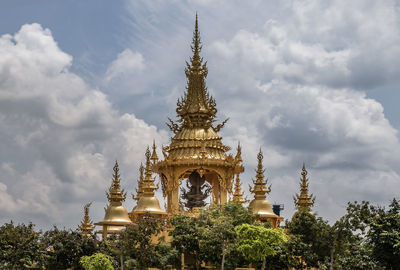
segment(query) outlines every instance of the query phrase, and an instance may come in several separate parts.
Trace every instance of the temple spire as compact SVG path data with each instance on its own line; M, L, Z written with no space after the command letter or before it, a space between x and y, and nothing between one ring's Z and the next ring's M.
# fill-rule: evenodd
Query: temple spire
M141 164L139 168L139 173L140 171L138 182L138 188L136 190L136 198L133 193L132 195L132 198L137 201L139 200L143 193L143 189L144 173L144 167L142 163Z
M252 182L254 183L254 188L250 188L250 192L254 194L255 195L255 199L266 199L266 194L269 194L271 190L271 184L268 188L267 185L267 181L264 180L264 174L265 170L262 163L263 159L263 155L261 149L261 147L257 156L258 162L256 173L256 180Z
M183 128L200 128L209 129L214 121L217 112L215 100L209 96L205 82L205 78L207 77L208 70L200 54L202 48L201 43L200 33L198 25L198 18L196 13L195 28L193 34L191 49L192 49L193 55L190 59L190 63L186 62L186 67L185 72L187 79L187 90L182 98L178 100L176 110L178 118L178 124L173 122L170 118L170 124L167 124L174 133L180 132Z
M244 192L241 192L241 184L239 176L239 174L237 174L236 177L234 190L233 197L233 202L239 203L241 204L245 202L245 199L243 197Z
M153 140L152 154L151 156L152 164L154 164L158 161L158 157L156 151L156 149L155 140Z
M126 194L124 190L120 188L120 178L118 162L116 161L114 166L113 169L113 180L108 192L106 192L107 197L110 203L111 202L115 202L121 204L126 198Z
M92 232L94 228L93 223L89 216L89 209L92 203L92 201L84 206L84 217L79 226L78 224L78 228L82 233L82 235L88 235Z
M315 200L315 196L312 195L314 194L309 195L308 192L308 188L309 182L308 184L309 179L307 177L308 172L307 171L305 167L305 164L303 163L302 171L301 173L300 186L301 190L300 194L301 195L297 194L293 197L295 205L297 209L303 208L310 209L314 204Z

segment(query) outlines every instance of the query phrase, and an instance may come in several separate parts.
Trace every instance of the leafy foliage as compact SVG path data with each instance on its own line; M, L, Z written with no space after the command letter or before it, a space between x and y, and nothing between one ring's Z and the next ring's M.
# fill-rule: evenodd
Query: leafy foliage
M114 268L112 265L112 259L110 256L100 253L96 253L90 256L83 256L80 260L81 265L82 265L85 270L113 270Z
M243 224L236 227L235 230L238 235L240 240L237 246L237 250L241 252L246 258L255 262L259 261L263 261L262 270L265 268L266 260L267 256L275 255L277 252L276 248L279 244L287 241L287 237L282 228L278 228L274 229L268 228L258 225Z
M59 230L56 226L51 230L45 232L41 240L49 255L45 264L46 269L65 269L70 268L77 269L81 269L80 258L83 256L93 254L96 250L96 245L94 237L86 236L82 236L80 232L68 230Z
M27 225L21 224L15 226L12 221L11 223L6 223L0 227L0 269L23 269L27 267L42 266L46 258L46 254L40 242L40 232L35 232L34 227L31 223Z

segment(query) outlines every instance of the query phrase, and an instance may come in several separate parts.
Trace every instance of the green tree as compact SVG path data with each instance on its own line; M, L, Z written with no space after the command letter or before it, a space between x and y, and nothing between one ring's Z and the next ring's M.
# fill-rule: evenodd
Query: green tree
M85 270L113 270L114 268L112 264L113 259L109 256L105 254L100 253L96 253L90 256L85 256L81 257L80 262L82 266Z
M334 241L334 232L332 227L328 223L321 218L317 218L314 214L305 209L304 210L300 210L296 213L291 222L287 222L286 227L290 236L291 236L287 246L289 255L290 253L293 258L289 259L291 265L292 263L296 264L291 267L299 267L300 270L304 267L318 267L330 257L332 248Z
M82 269L80 262L80 258L86 255L90 255L96 252L96 241L94 236L82 236L80 232L69 230L59 230L56 226L53 229L45 232L41 240L43 244L48 252L48 257L45 265L47 269L66 269L70 268L77 269Z
M11 222L7 223L0 227L0 269L23 269L27 267L38 267L43 265L46 258L46 254L39 240L41 232L34 232L34 225L31 223L27 225L23 224L15 225Z
M380 209L377 215L373 217L372 221L370 224L370 228L367 234L367 238L372 247L372 256L383 265L387 269L400 269L400 214L399 216L400 208L399 200L394 199L389 206L389 210Z
M220 266L224 270L225 264L230 268L235 268L245 261L244 257L236 249L237 236L234 229L237 226L243 224L251 224L254 222L255 218L252 212L242 206L241 204L232 202L222 205L213 205L208 208L202 210L197 220L199 232L199 238L200 252L202 260L211 263L216 266Z
M197 220L195 217L191 217L180 214L173 216L170 220L170 224L174 227L169 233L170 236L172 236L171 246L177 250L181 254L185 254L185 256L191 256L194 260L194 266L196 269L200 269L201 263L199 238L200 240L200 233L199 233Z
M237 250L241 252L244 256L250 260L255 261L262 261L262 265L261 270L265 270L266 260L267 256L275 255L277 252L277 246L281 243L287 241L287 237L282 228L278 228L274 229L268 228L258 225L243 224L236 227L235 230L239 238L239 242L237 246Z
M169 265L173 265L176 267L180 267L180 253L172 248L170 244L165 242L164 238L162 237L157 238L164 229L165 231L165 227L160 220L150 216L145 216L137 220L135 224L128 226L118 239L117 248L122 251L122 254L125 258L125 266L129 269L143 269L149 267L154 267L162 269L166 269Z

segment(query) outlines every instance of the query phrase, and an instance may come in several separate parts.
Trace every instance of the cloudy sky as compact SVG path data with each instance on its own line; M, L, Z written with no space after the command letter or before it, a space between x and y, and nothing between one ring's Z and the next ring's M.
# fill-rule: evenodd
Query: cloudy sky
M217 102L219 119L231 118L222 132L225 144L235 147L240 140L246 171L241 178L246 195L256 164L256 154L261 145L266 173L272 186L270 201L286 205L282 215L289 219L293 213L293 196L298 190L301 165L304 161L309 172L311 190L317 198L314 211L331 222L343 215L348 201L367 200L383 206L400 193L400 147L398 131L400 127L400 0L261 1L195 0L148 1L144 0L102 1L5 0L0 2L0 221L32 222L45 229L54 226L73 228L81 221L83 205L92 200L91 216L94 221L102 220L106 203L105 190L109 187L115 158L119 160L123 187L130 194L135 190L139 164L143 160L145 148L154 138L159 146L168 143L170 134L165 124L167 117L175 117L176 100L185 92L184 66L191 54L190 48L195 12L198 12L203 47L202 56L208 61L209 73L207 85ZM125 204L130 212L134 204L129 194Z

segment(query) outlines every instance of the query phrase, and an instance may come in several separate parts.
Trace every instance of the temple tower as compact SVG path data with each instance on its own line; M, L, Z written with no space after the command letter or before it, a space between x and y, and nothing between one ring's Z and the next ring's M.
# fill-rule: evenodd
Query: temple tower
M208 71L206 65L200 56L201 44L196 13L195 28L193 35L192 48L193 55L185 70L187 81L186 91L183 97L178 100L176 112L178 118L177 122L170 120L168 126L174 134L169 145L162 148L164 159L159 161L154 158L153 170L160 175L164 197L167 199L167 213L177 213L179 209L179 188L183 180L196 172L201 178L205 176L205 180L212 188L212 204L222 204L227 202L227 193L231 193L234 175L244 171L240 155L234 157L225 153L231 149L222 143L222 139L218 133L227 120L217 125L213 124L216 119L217 110L215 101L208 93L205 82Z
M313 194L308 195L309 189L308 191L309 185L309 180L307 177L308 172L307 171L305 167L305 164L303 163L300 182L300 194L301 195L297 194L293 197L295 206L297 209L297 211L304 209L311 212L311 208L314 204L315 200L315 196L313 196Z
M108 234L119 233L124 229L126 225L133 224L129 217L126 208L121 204L126 198L126 194L123 189L121 191L120 185L120 181L119 166L116 160L113 170L114 171L112 183L110 187L108 192L106 192L107 198L109 202L108 206L105 209L105 215L103 220L94 225L102 226L102 229L98 231L102 234L104 240Z
M265 170L262 163L263 157L262 150L261 152L261 148L257 156L258 162L256 173L256 181L253 180L254 187L249 186L250 192L254 194L254 199L250 202L249 207L253 213L259 216L259 220L263 222L265 221L269 221L272 223L272 227L276 228L283 219L283 218L278 216L274 213L270 202L266 198L266 194L269 194L271 190L271 184L267 188L267 183L268 179L264 181L264 174Z
M93 223L89 216L89 209L92 203L89 203L84 206L84 217L79 226L78 224L78 230L80 230L83 236L84 235L90 235L92 232L94 228Z
M151 160L155 153L155 148L153 148L153 154L152 158L151 156L149 148L147 148L145 156L146 156L146 160L145 173L144 179L142 181L142 186L138 188L141 189L141 193L136 206L130 214L132 220L136 220L140 215L149 214L162 217L167 214L160 208L160 204L158 200L155 196L155 192L154 192L157 188L154 183L154 179L152 176L153 172L152 171L152 164Z

